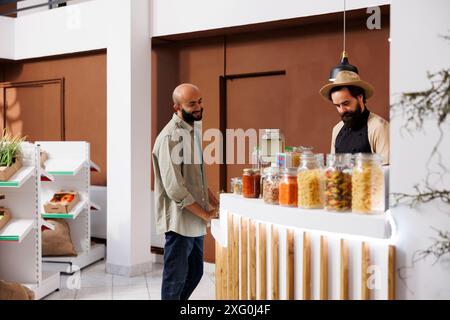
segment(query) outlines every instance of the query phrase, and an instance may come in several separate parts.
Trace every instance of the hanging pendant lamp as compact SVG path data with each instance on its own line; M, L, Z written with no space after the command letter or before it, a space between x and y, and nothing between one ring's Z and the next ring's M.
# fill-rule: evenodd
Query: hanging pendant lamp
M356 66L352 65L348 62L348 55L346 51L346 0L344 0L344 8L343 29L343 50L341 58L340 63L337 65L331 70L329 80L333 82L336 78L337 74L341 71L351 71L357 73L358 73L358 70Z

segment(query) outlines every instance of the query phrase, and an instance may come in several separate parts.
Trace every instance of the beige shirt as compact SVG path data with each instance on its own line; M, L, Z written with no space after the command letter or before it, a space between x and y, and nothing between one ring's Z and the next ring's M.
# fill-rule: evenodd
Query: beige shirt
M206 234L206 222L189 211L185 207L196 202L206 210L211 210L208 198L208 190L201 153L201 141L194 139L194 128L174 114L172 118L157 137L152 154L155 179L154 192L156 224L156 231L160 234L170 231L175 232L184 236L193 237L201 236ZM186 138L191 143L182 143L182 137ZM195 162L195 152L197 152L197 157ZM171 157L172 152L176 157Z
M368 128L368 138L372 153L378 153L382 158L382 165L388 165L390 160L389 157L390 148L389 131L389 124L386 120L375 114L371 112L368 118L367 126ZM335 141L337 136L344 125L344 124L341 120L333 129L332 134L331 153L335 153Z

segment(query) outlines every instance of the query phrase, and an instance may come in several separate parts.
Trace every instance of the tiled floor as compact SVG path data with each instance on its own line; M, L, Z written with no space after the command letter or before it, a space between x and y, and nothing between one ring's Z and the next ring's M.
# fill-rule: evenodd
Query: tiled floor
M153 271L144 275L129 278L105 273L105 262L101 261L83 269L80 272L70 276L66 275L61 275L61 289L45 298L47 300L150 300L161 300L160 292L162 279L162 264L156 263L153 264ZM192 300L210 300L214 299L214 273L205 270L203 278L190 298Z

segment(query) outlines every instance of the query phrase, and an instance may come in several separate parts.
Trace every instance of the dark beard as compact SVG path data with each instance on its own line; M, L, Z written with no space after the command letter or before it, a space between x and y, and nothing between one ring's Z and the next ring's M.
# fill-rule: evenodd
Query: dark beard
M344 123L345 126L354 129L352 128L357 128L364 124L365 117L360 104L358 102L356 111L352 112L353 111L348 111L341 115L341 118Z
M182 107L181 109L183 120L187 122L188 123L192 123L195 121L201 121L202 119L203 107L199 112L199 116L195 116L194 113L190 113L186 112Z

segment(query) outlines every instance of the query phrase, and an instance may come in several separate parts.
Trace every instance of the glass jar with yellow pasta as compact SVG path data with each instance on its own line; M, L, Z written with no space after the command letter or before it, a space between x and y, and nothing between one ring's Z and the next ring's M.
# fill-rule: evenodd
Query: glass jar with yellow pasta
M321 169L318 163L316 155L310 153L302 155L301 164L298 170L297 176L298 186L298 205L300 208L311 209L323 208L323 182Z
M325 209L329 211L352 211L352 154L327 154L327 167L324 172L325 198Z
M384 202L385 196L384 173L381 164L381 157L376 154L357 154L355 158L355 163L352 174L352 212L365 214L383 212L385 204Z

